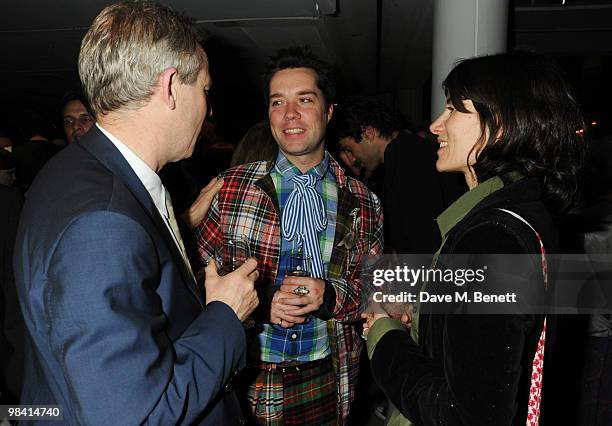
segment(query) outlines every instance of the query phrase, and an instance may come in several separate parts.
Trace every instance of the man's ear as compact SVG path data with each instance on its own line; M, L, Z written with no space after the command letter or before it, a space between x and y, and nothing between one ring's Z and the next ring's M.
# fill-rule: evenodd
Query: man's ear
M178 84L177 69L175 68L168 68L160 74L159 82L160 84L160 93L163 103L167 105L171 109L175 109L176 105L177 89Z
M333 115L334 109L334 104L332 103L331 102L328 108L327 115L327 122L328 124Z

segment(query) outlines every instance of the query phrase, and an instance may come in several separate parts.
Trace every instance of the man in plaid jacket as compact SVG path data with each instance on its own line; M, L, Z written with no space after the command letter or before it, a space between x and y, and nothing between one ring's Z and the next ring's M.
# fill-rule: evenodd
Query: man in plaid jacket
M243 376L247 386L245 402L258 423L272 425L302 425L345 424L354 395L362 342L354 327L359 321L362 264L368 256L377 257L382 251L383 237L380 201L360 182L348 177L324 147L326 127L333 114L334 86L330 77L330 68L304 48L284 49L270 62L266 82L271 131L280 149L275 161L252 163L230 169L223 174L224 185L215 198L206 218L195 230L201 259L207 261L222 255L224 242L231 239L246 239L253 256L258 259L260 276L257 285L260 295L260 314L256 319L261 327L250 343L252 366ZM310 260L310 277L287 276L289 257L297 252L305 253Z

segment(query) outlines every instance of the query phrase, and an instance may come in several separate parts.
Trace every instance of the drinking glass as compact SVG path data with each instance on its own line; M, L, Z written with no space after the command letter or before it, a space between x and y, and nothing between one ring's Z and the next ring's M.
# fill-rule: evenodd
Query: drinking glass
M291 252L289 256L289 261L287 267L286 276L301 277L307 277L311 276L312 269L312 258L301 250L295 252Z
M216 257L216 261L219 275L222 276L232 272L243 264L251 255L251 253L248 242L244 236L237 236L226 240L223 243L219 253Z
M230 273L241 266L251 255L250 248L247 239L243 236L236 236L224 241L220 250L215 260L217 264L218 274L222 276ZM248 332L255 332L258 328L255 320L252 316L248 316L243 322L243 328Z

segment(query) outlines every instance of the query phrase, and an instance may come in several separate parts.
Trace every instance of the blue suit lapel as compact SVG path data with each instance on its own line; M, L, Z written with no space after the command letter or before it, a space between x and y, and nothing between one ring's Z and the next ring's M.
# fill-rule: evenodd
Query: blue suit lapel
M121 180L146 212L165 241L173 258L181 273L182 279L201 306L204 306L204 300L184 262L183 257L158 210L145 187L125 159L113 144L97 127L93 126L90 132L77 143L92 155Z

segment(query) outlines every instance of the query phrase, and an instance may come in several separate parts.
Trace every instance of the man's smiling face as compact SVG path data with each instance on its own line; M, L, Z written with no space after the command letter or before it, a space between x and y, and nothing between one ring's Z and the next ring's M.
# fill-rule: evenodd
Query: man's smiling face
M280 149L293 164L313 163L312 166L318 164L323 157L324 149L323 143L326 131L327 124L331 118L333 111L333 105L327 106L323 94L317 85L315 71L309 68L290 68L278 71L272 78L270 82L270 87L268 112L272 134L277 142Z

